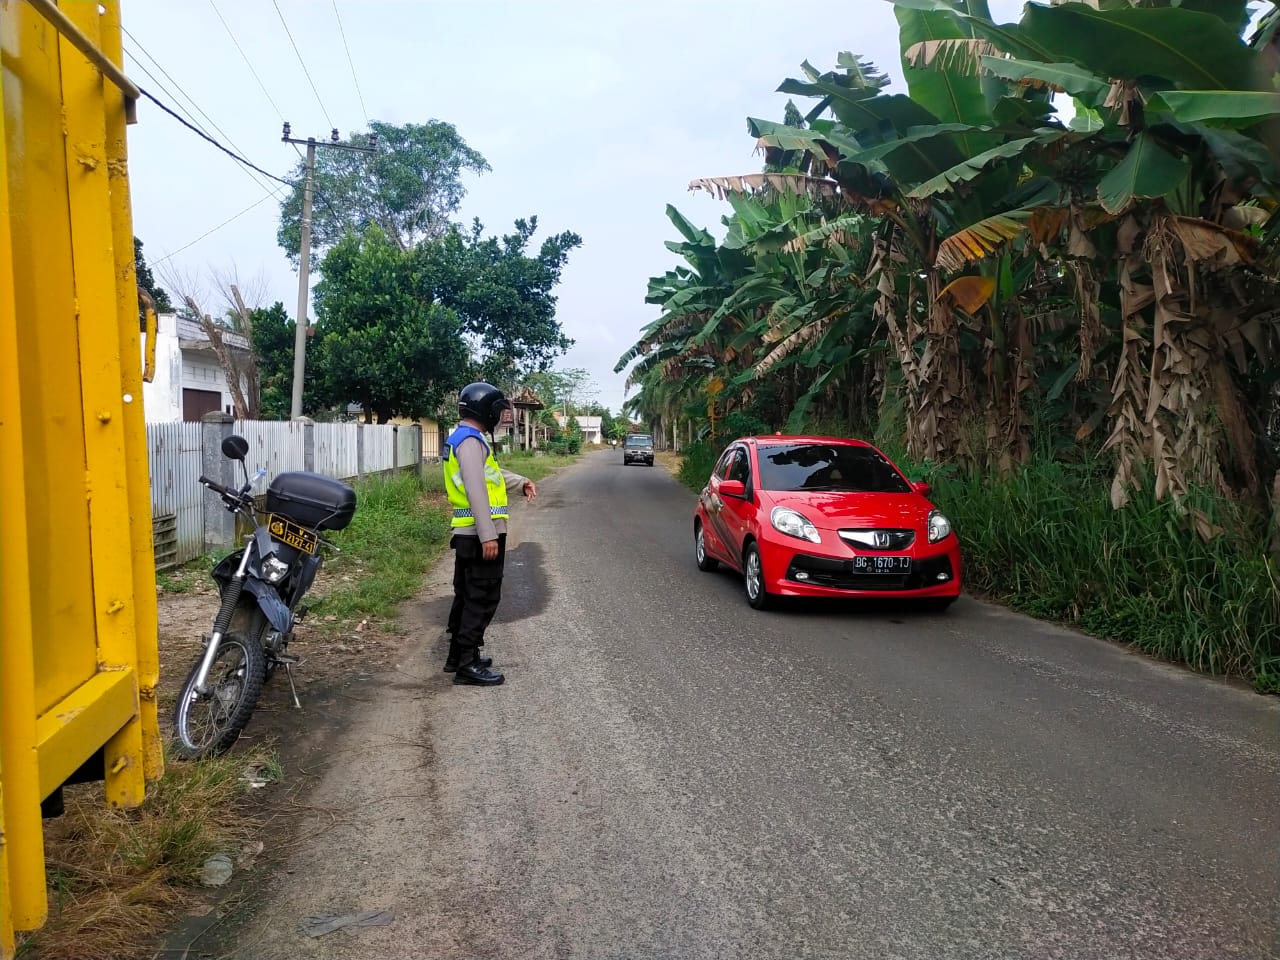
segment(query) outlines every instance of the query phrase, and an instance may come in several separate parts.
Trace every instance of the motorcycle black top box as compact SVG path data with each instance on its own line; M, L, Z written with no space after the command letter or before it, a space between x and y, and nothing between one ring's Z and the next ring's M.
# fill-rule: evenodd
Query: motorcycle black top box
M352 488L332 478L311 472L296 471L282 473L272 480L267 491L266 506L268 513L281 515L303 526L319 531L336 531L344 529L349 525L356 509L356 494Z

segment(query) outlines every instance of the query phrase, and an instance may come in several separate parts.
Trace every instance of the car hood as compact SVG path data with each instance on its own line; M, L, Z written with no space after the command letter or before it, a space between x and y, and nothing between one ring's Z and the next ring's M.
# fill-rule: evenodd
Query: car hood
M774 506L784 506L795 510L810 520L817 527L829 529L888 527L922 529L934 505L918 493L840 493L764 492Z

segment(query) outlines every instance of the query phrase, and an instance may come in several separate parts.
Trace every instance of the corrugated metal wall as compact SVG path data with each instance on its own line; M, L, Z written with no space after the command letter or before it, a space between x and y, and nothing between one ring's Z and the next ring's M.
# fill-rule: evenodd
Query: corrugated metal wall
M275 421L235 421L232 432L244 437L249 445L247 464L250 472L265 466L268 476L255 488L261 493L278 473L307 469L307 429L311 429L313 471L348 482L360 476L413 467L419 462L422 444L416 427L346 423L319 423L308 426L299 422ZM158 422L147 424L147 435L156 564L160 570L196 558L204 552L204 490L198 481L203 465L203 423Z
M408 426L399 428L397 436L397 451L396 464L400 466L416 462L421 456L421 443L419 439L419 430Z
M153 522L155 526L155 545L157 568L164 568L199 556L203 549L203 489L198 482L202 466L202 436L200 423L169 422L147 424L147 438Z
M357 430L362 428L346 423L316 423L313 428L313 436L315 448L315 468L316 472L343 479L357 476L359 472Z
M395 465L395 428L387 425L367 425L362 428L364 432L363 469L365 473L370 473L391 470Z
M306 447L305 424L294 421L237 421L233 425L233 433L243 436L249 444L249 451L246 462L251 473L261 467L267 469L267 475L257 489L262 490L280 473L306 469ZM317 461L317 472L326 473L330 471L320 469Z

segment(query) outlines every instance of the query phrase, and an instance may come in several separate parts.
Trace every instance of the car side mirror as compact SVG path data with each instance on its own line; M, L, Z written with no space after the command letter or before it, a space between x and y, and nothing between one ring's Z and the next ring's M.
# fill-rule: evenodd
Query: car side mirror
M736 480L722 480L718 489L719 495L740 498L745 498L745 485L742 481Z
M927 497L931 495L932 489L930 483L923 481L915 481L911 483L912 490L922 496Z
M236 435L230 435L221 442L221 450L225 457L232 460L244 461L249 451L249 444L243 437Z

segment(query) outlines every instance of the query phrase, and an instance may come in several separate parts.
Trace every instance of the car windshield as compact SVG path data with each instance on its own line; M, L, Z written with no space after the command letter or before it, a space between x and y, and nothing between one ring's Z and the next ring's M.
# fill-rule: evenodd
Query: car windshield
M819 443L762 445L759 450L760 488L771 491L793 491L884 492L901 493L910 492L910 487L889 461L872 448Z
M652 445L652 438L648 436L636 435L626 437L625 445L631 447L646 447Z

